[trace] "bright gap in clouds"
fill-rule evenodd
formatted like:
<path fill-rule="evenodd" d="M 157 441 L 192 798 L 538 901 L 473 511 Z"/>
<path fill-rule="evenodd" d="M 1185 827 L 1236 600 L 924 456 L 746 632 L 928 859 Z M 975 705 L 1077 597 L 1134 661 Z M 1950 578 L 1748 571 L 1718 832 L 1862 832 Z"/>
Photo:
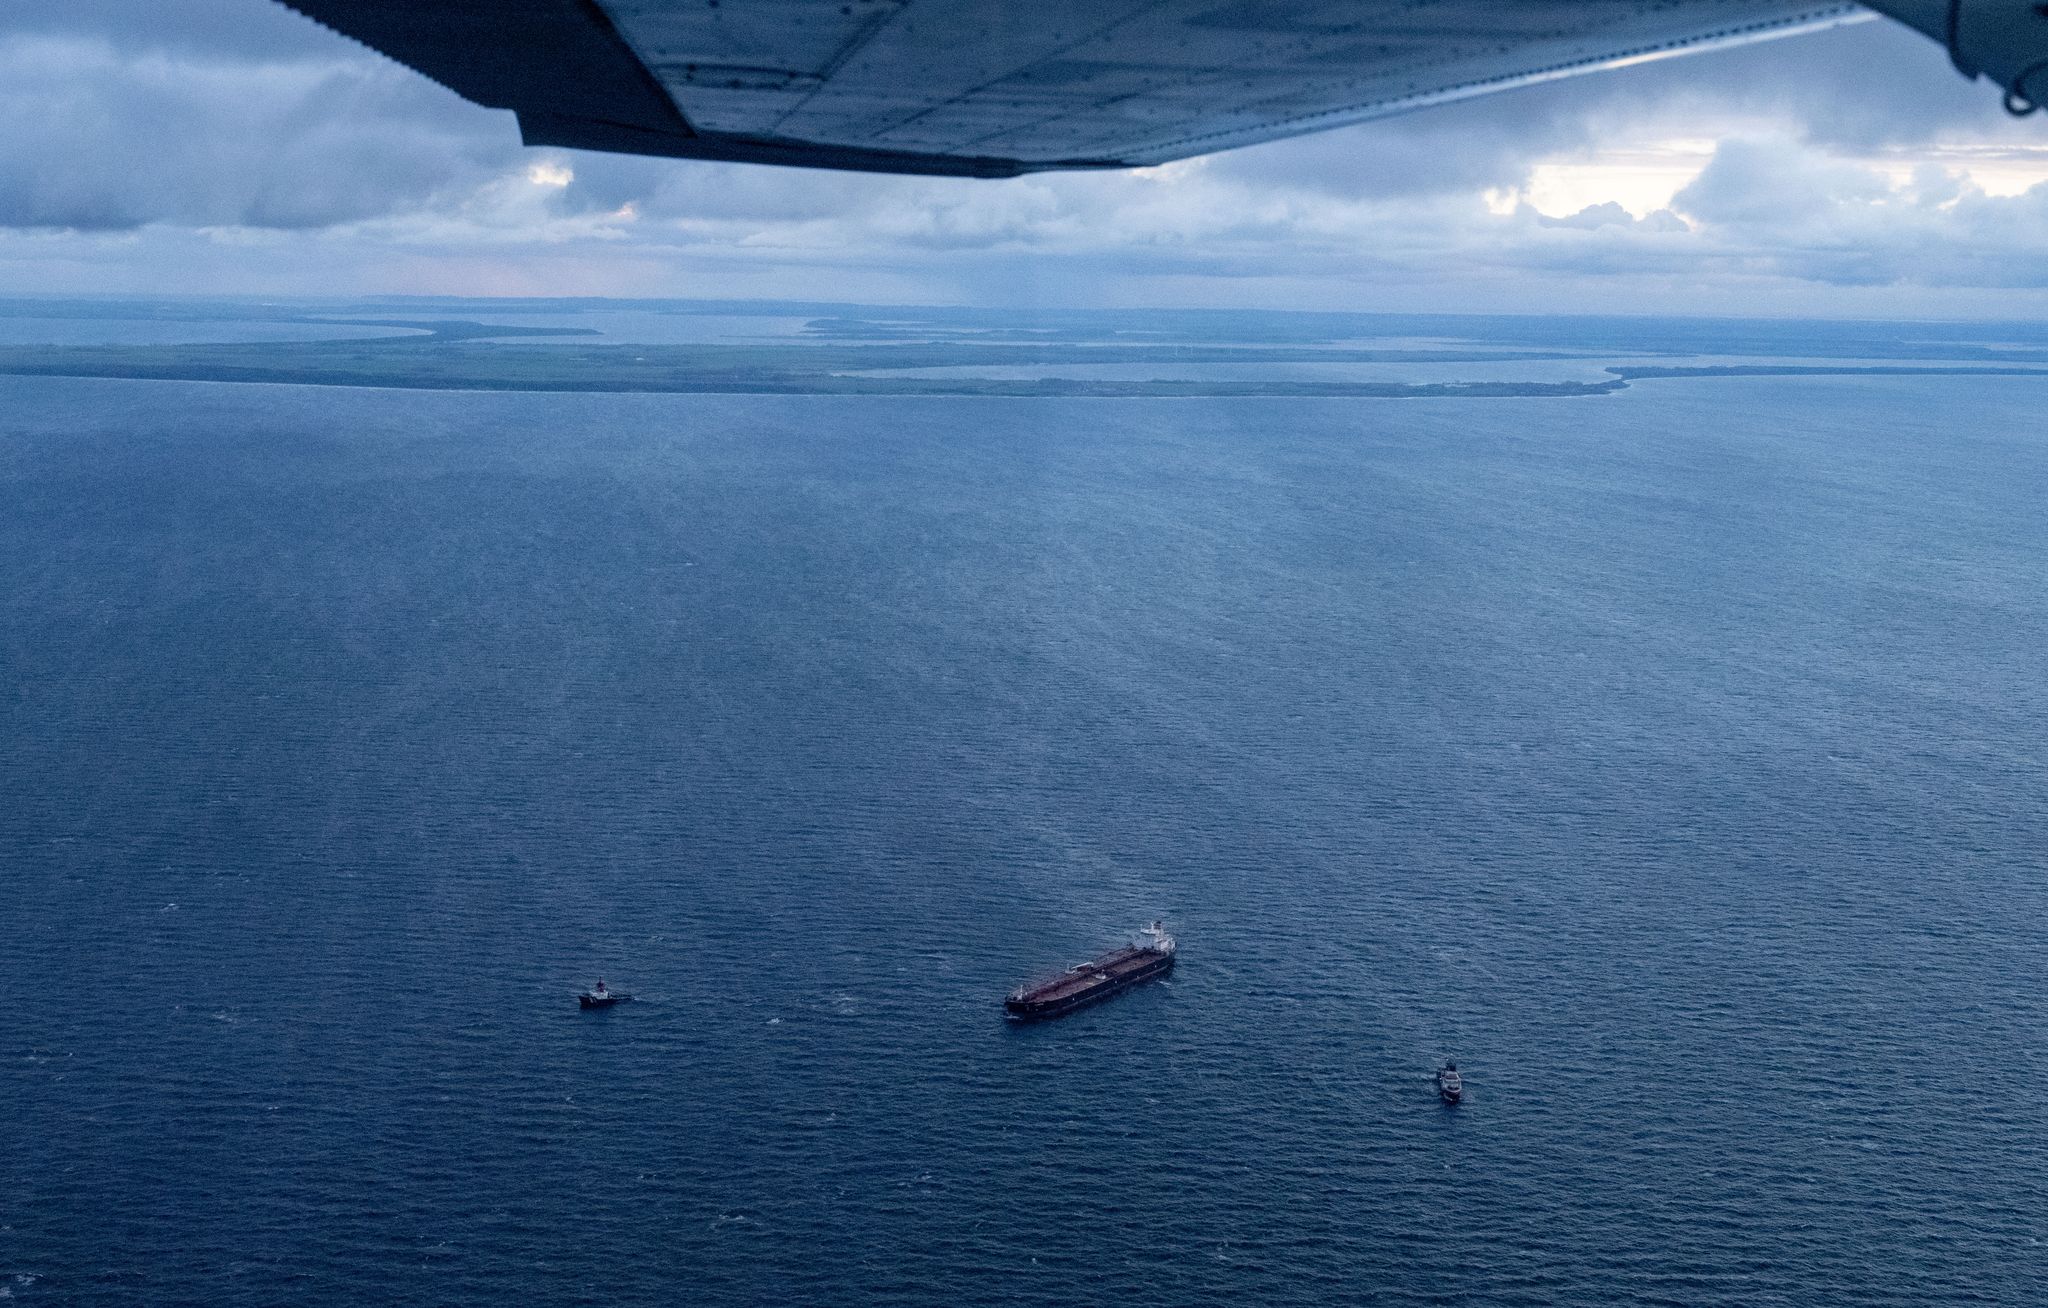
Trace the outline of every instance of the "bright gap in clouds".
<path fill-rule="evenodd" d="M 1542 161 L 1532 167 L 1527 185 L 1516 198 L 1548 216 L 1564 217 L 1603 203 L 1616 203 L 1638 218 L 1670 206 L 1674 197 L 1703 171 L 1715 152 L 1715 140 L 1681 140 L 1601 151 L 1589 157 Z"/>
<path fill-rule="evenodd" d="M 1617 204 L 1637 218 L 1672 207 L 1675 199 L 1711 162 L 1720 142 L 1712 138 L 1687 138 L 1605 148 L 1540 161 L 1531 166 L 1527 182 L 1519 188 L 1494 188 L 1482 194 L 1491 212 L 1505 216 L 1525 205 L 1548 217 L 1563 218 L 1602 204 Z M 1912 149 L 1895 148 L 1868 155 L 1832 154 L 1831 161 L 1871 170 L 1899 191 L 1909 190 L 1930 167 L 1989 197 L 2014 197 L 2048 181 L 2048 147 L 1942 145 Z"/>

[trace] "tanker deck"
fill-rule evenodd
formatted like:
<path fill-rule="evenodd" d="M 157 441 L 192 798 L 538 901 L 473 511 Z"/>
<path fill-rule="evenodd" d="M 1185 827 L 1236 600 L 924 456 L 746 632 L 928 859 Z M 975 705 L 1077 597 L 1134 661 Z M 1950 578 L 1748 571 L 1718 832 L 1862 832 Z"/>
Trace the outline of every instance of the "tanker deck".
<path fill-rule="evenodd" d="M 1157 921 L 1140 933 L 1141 941 L 1112 951 L 1094 959 L 1074 966 L 1055 977 L 1014 990 L 1004 1001 L 1005 1016 L 1013 1020 L 1026 1021 L 1054 1018 L 1108 998 L 1138 984 L 1171 971 L 1176 957 L 1176 943 Z"/>

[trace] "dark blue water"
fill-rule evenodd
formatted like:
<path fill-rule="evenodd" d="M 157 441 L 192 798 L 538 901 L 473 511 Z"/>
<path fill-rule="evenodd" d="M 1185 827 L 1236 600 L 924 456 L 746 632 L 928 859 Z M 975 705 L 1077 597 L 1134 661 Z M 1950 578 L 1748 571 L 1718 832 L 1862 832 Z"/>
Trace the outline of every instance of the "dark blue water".
<path fill-rule="evenodd" d="M 1667 381 L 1590 401 L 1031 401 L 524 396 L 0 379 L 0 1295 L 47 1304 L 2025 1304 L 2048 1285 L 2048 866 L 2044 390 L 2032 379 Z M 1048 1027 L 1007 1029 L 996 1005 L 1009 984 L 1101 948 L 1158 914 L 1183 941 L 1176 978 Z M 639 1001 L 582 1015 L 569 996 L 600 972 Z M 1468 1103 L 1440 1108 L 1427 1077 L 1445 1053 L 1468 1072 Z"/>

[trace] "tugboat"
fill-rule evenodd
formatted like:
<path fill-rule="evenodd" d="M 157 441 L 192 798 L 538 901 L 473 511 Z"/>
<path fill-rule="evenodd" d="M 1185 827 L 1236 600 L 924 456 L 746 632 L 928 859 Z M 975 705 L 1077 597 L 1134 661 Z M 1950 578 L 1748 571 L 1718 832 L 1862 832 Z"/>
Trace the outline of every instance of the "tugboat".
<path fill-rule="evenodd" d="M 1012 990 L 1004 1002 L 1005 1017 L 1013 1021 L 1034 1021 L 1057 1017 L 1107 998 L 1151 978 L 1164 975 L 1174 967 L 1177 945 L 1160 920 L 1140 931 L 1138 941 L 1071 968 L 1049 979 Z"/>
<path fill-rule="evenodd" d="M 1444 1103 L 1454 1105 L 1461 1102 L 1463 1093 L 1462 1079 L 1453 1061 L 1446 1060 L 1444 1066 L 1435 1073 L 1435 1084 Z"/>
<path fill-rule="evenodd" d="M 592 989 L 578 994 L 577 998 L 581 1009 L 607 1008 L 622 1000 L 630 998 L 630 996 L 617 993 L 608 989 L 603 979 L 599 978 Z"/>

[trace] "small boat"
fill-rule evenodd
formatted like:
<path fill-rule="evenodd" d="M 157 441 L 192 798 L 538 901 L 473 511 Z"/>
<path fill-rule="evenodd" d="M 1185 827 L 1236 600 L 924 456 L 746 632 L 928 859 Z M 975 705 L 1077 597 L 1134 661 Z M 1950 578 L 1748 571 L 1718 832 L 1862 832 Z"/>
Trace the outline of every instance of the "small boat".
<path fill-rule="evenodd" d="M 609 1007 L 622 1000 L 630 999 L 631 996 L 609 990 L 601 977 L 592 989 L 578 994 L 579 1007 L 583 1009 L 604 1008 Z"/>
<path fill-rule="evenodd" d="M 1454 1062 L 1447 1060 L 1442 1068 L 1435 1073 L 1435 1082 L 1441 1098 L 1447 1104 L 1456 1104 L 1461 1102 L 1463 1093 L 1462 1079 Z"/>

